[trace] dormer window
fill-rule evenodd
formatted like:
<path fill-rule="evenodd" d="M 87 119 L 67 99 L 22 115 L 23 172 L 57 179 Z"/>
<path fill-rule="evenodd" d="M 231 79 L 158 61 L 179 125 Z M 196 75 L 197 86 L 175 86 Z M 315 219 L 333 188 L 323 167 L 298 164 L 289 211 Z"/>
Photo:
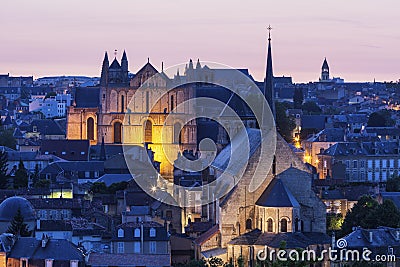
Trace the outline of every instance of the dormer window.
<path fill-rule="evenodd" d="M 155 237 L 156 235 L 156 229 L 155 228 L 151 228 L 150 231 L 150 237 Z"/>
<path fill-rule="evenodd" d="M 138 228 L 137 227 L 134 231 L 134 237 L 140 237 L 140 229 Z"/>
<path fill-rule="evenodd" d="M 119 238 L 123 238 L 124 236 L 124 230 L 122 229 L 118 229 L 118 236 Z"/>

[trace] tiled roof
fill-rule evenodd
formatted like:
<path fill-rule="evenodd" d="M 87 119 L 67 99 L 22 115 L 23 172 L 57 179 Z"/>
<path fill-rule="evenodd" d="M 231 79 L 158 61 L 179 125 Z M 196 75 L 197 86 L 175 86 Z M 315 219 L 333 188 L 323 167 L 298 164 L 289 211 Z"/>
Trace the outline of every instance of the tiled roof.
<path fill-rule="evenodd" d="M 265 190 L 257 201 L 255 205 L 266 207 L 295 207 L 299 208 L 300 206 L 296 199 L 289 190 L 283 183 L 281 179 L 278 178 L 273 179 Z"/>
<path fill-rule="evenodd" d="M 329 236 L 323 233 L 299 232 L 275 233 L 263 233 L 258 229 L 254 230 L 231 240 L 228 244 L 235 245 L 261 245 L 270 247 L 275 248 L 280 248 L 282 240 L 286 242 L 286 248 L 305 248 L 311 245 L 316 245 L 329 244 L 331 240 Z"/>
<path fill-rule="evenodd" d="M 219 233 L 219 225 L 217 224 L 215 225 L 207 231 L 199 236 L 194 242 L 199 245 L 201 245 L 215 235 Z"/>
<path fill-rule="evenodd" d="M 361 155 L 365 156 L 384 155 L 399 155 L 399 146 L 397 142 L 363 142 L 362 143 L 356 142 L 340 142 L 333 145 L 327 149 L 322 153 L 323 155 L 338 156 Z"/>
<path fill-rule="evenodd" d="M 169 254 L 120 254 L 98 253 L 89 253 L 88 264 L 93 267 L 100 266 L 171 266 L 171 258 Z"/>
<path fill-rule="evenodd" d="M 37 240 L 31 237 L 20 237 L 16 242 L 13 247 L 8 257 L 17 259 L 22 258 L 38 259 L 45 260 L 43 259 L 63 260 L 67 261 L 74 260 L 78 260 L 82 262 L 84 259 L 82 253 L 75 245 L 64 239 L 49 239 L 44 249 L 41 245 L 41 240 Z"/>

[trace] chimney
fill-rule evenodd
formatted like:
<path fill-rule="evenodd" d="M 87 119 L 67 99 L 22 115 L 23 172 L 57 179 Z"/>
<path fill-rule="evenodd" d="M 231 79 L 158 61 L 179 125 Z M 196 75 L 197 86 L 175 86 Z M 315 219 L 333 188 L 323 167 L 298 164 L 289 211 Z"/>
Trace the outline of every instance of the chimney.
<path fill-rule="evenodd" d="M 45 248 L 49 240 L 49 237 L 47 235 L 43 235 L 41 245 L 42 248 Z"/>
<path fill-rule="evenodd" d="M 41 226 L 41 223 L 39 218 L 36 222 L 36 229 L 39 230 L 40 230 Z"/>
<path fill-rule="evenodd" d="M 369 242 L 372 243 L 373 241 L 373 233 L 371 230 L 369 233 Z"/>

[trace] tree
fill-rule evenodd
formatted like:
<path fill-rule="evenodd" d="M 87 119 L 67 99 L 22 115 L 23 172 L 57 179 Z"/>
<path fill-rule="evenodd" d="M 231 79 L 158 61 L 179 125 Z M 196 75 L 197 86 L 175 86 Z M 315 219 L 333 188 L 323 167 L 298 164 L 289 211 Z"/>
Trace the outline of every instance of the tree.
<path fill-rule="evenodd" d="M 363 196 L 353 208 L 347 214 L 344 220 L 341 233 L 343 236 L 348 234 L 352 232 L 353 227 L 360 226 L 365 229 L 373 229 L 379 226 L 384 226 L 396 228 L 400 226 L 400 212 L 391 200 L 386 200 L 381 204 L 380 204 L 370 196 Z"/>
<path fill-rule="evenodd" d="M 17 236 L 25 237 L 29 237 L 31 234 L 31 230 L 30 232 L 26 223 L 24 223 L 24 218 L 21 212 L 20 208 L 18 208 L 17 212 L 14 217 L 7 231 L 9 233 L 11 233 Z"/>
<path fill-rule="evenodd" d="M 389 111 L 387 110 L 382 110 L 380 111 L 374 112 L 369 116 L 367 125 L 370 127 L 386 127 L 393 126 L 395 125 L 395 121 L 391 118 L 391 115 Z"/>
<path fill-rule="evenodd" d="M 50 188 L 50 180 L 44 179 L 40 179 L 36 182 L 34 187 L 37 188 Z"/>
<path fill-rule="evenodd" d="M 341 229 L 344 219 L 342 214 L 327 214 L 327 219 L 326 217 L 327 224 L 327 228 L 328 232 L 334 231 L 338 231 Z"/>
<path fill-rule="evenodd" d="M 301 109 L 304 99 L 303 92 L 301 88 L 295 88 L 294 94 L 293 97 L 294 108 L 297 109 Z"/>
<path fill-rule="evenodd" d="M 309 115 L 317 115 L 321 114 L 322 110 L 321 109 L 315 102 L 311 101 L 306 101 L 302 106 L 303 113 Z"/>
<path fill-rule="evenodd" d="M 287 104 L 282 103 L 278 102 L 275 104 L 276 112 L 276 121 L 277 129 L 280 135 L 290 144 L 293 140 L 293 129 L 294 131 L 296 125 L 295 124 L 294 119 L 286 115 L 286 111 L 288 108 Z"/>
<path fill-rule="evenodd" d="M 387 180 L 386 187 L 386 191 L 389 192 L 400 192 L 400 177 L 398 176 L 393 176 Z"/>
<path fill-rule="evenodd" d="M 39 182 L 39 173 L 40 171 L 39 166 L 37 163 L 35 166 L 34 174 L 33 172 L 32 179 L 32 183 L 35 188 L 37 185 L 38 180 Z"/>
<path fill-rule="evenodd" d="M 4 146 L 8 147 L 12 149 L 15 149 L 16 147 L 16 140 L 13 135 L 13 129 L 6 129 L 1 131 L 0 132 L 0 146 Z"/>
<path fill-rule="evenodd" d="M 14 180 L 14 188 L 26 188 L 28 185 L 28 173 L 24 166 L 22 159 L 21 158 L 18 167 L 18 168 L 15 173 Z"/>
<path fill-rule="evenodd" d="M 208 261 L 208 263 L 209 267 L 216 267 L 223 266 L 223 260 L 221 258 L 215 257 L 211 257 Z"/>
<path fill-rule="evenodd" d="M 0 189 L 6 189 L 7 187 L 8 181 L 8 177 L 7 173 L 8 165 L 7 161 L 8 161 L 7 157 L 7 153 L 4 151 L 0 151 Z"/>

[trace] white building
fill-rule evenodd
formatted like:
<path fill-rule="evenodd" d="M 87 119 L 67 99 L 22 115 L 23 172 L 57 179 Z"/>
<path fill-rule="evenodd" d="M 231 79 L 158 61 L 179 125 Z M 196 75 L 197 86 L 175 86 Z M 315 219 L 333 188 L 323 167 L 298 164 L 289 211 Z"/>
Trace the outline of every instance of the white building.
<path fill-rule="evenodd" d="M 67 107 L 71 105 L 71 94 L 58 94 L 55 96 L 47 98 L 43 95 L 32 96 L 30 100 L 29 107 L 29 112 L 42 112 L 46 118 L 61 117 L 66 117 L 66 111 Z"/>

